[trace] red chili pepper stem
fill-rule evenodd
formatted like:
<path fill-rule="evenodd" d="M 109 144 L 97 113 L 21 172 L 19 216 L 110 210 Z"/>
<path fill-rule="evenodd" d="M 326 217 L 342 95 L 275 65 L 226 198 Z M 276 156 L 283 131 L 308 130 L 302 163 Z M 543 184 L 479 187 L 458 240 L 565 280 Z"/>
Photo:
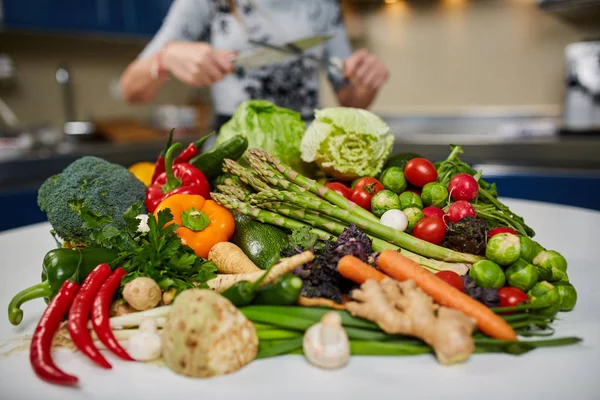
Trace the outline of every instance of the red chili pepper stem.
<path fill-rule="evenodd" d="M 109 314 L 110 304 L 114 295 L 126 273 L 123 268 L 117 268 L 108 278 L 103 284 L 95 298 L 93 303 L 91 320 L 93 328 L 99 339 L 109 350 L 122 359 L 128 361 L 135 361 L 120 345 L 116 339 L 110 327 L 110 318 Z"/>
<path fill-rule="evenodd" d="M 166 194 L 180 186 L 182 181 L 174 175 L 173 168 L 173 156 L 175 151 L 181 149 L 182 144 L 178 142 L 172 145 L 167 151 L 165 158 L 165 169 L 167 181 L 162 187 L 162 192 Z"/>
<path fill-rule="evenodd" d="M 73 303 L 69 312 L 67 327 L 72 341 L 81 352 L 98 365 L 107 369 L 112 369 L 111 365 L 95 346 L 87 327 L 91 309 L 94 300 L 103 283 L 111 273 L 111 268 L 106 264 L 99 264 L 85 279 Z"/>
<path fill-rule="evenodd" d="M 80 286 L 76 283 L 67 280 L 62 285 L 58 292 L 52 299 L 43 314 L 35 330 L 31 341 L 30 350 L 30 363 L 34 371 L 39 378 L 48 382 L 63 385 L 75 385 L 79 381 L 77 377 L 66 373 L 59 369 L 54 362 L 51 355 L 52 342 L 63 318 L 67 313 L 77 294 Z"/>

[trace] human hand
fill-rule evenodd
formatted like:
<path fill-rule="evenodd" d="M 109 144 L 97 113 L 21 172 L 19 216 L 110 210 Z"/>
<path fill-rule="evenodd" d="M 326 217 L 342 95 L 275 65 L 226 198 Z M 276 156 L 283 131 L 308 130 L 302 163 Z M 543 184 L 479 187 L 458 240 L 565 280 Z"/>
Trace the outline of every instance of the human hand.
<path fill-rule="evenodd" d="M 178 41 L 171 42 L 163 49 L 163 67 L 179 80 L 184 83 L 196 87 L 209 86 L 221 80 L 228 74 L 234 72 L 233 59 L 235 52 L 231 51 L 217 50 L 208 44 L 201 42 L 193 42 Z"/>
<path fill-rule="evenodd" d="M 378 90 L 387 80 L 389 76 L 389 71 L 376 57 L 365 49 L 361 49 L 354 53 L 344 61 L 344 74 L 352 84 L 360 87 L 364 87 L 373 90 Z"/>

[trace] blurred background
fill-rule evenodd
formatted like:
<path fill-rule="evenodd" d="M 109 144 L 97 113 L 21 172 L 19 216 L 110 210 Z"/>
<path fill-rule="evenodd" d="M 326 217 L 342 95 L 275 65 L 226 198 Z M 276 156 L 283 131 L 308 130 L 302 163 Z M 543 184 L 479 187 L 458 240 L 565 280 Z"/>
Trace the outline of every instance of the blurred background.
<path fill-rule="evenodd" d="M 464 160 L 482 168 L 486 178 L 496 181 L 502 196 L 552 202 L 600 210 L 600 0 L 342 0 L 343 14 L 353 49 L 368 48 L 390 69 L 392 75 L 371 109 L 387 121 L 396 137 L 394 152 L 416 152 L 433 160 L 446 158 L 450 144 L 461 144 L 465 151 Z M 82 155 L 92 154 L 126 166 L 139 161 L 154 161 L 164 142 L 165 134 L 174 126 L 181 141 L 190 141 L 209 131 L 213 117 L 208 90 L 190 89 L 173 79 L 150 105 L 126 105 L 118 87 L 119 76 L 159 28 L 172 0 L 0 0 L 0 203 L 3 209 L 19 208 L 19 217 L 0 221 L 0 230 L 44 220 L 36 205 L 35 194 L 42 181 Z M 322 106 L 335 105 L 331 89 L 325 84 L 321 93 Z"/>

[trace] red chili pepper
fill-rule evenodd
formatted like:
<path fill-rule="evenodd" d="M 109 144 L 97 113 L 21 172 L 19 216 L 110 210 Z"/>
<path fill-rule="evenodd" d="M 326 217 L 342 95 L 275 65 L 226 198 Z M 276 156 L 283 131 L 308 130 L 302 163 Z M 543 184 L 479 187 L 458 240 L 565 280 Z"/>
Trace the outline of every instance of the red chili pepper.
<path fill-rule="evenodd" d="M 78 377 L 67 374 L 58 368 L 52 359 L 51 352 L 52 342 L 63 318 L 67 313 L 73 301 L 77 294 L 79 287 L 77 283 L 67 280 L 62 285 L 59 291 L 52 299 L 43 314 L 35 330 L 31 341 L 30 350 L 30 362 L 36 375 L 40 378 L 48 382 L 64 385 L 75 385 L 78 381 Z"/>
<path fill-rule="evenodd" d="M 151 182 L 154 182 L 159 175 L 165 171 L 165 156 L 167 151 L 171 146 L 173 136 L 174 128 L 170 131 L 167 142 L 165 146 L 159 155 L 157 159 Z"/>
<path fill-rule="evenodd" d="M 83 282 L 79 291 L 71 307 L 68 318 L 68 329 L 70 336 L 76 347 L 97 364 L 108 369 L 112 368 L 111 364 L 109 363 L 94 345 L 87 326 L 92 304 L 99 290 L 104 282 L 111 273 L 110 267 L 106 264 L 99 264 L 86 278 Z"/>
<path fill-rule="evenodd" d="M 175 143 L 169 149 L 166 154 L 165 161 L 165 172 L 158 176 L 151 186 L 147 187 L 145 203 L 148 212 L 153 213 L 161 201 L 174 194 L 197 194 L 210 199 L 210 185 L 207 178 L 199 169 L 188 163 L 182 163 L 173 165 L 173 153 L 177 150 L 181 148 L 181 143 Z"/>
<path fill-rule="evenodd" d="M 189 144 L 188 147 L 183 150 L 177 157 L 173 164 L 186 163 L 200 151 L 205 141 L 215 133 L 213 132 L 201 138 L 195 142 Z"/>
<path fill-rule="evenodd" d="M 129 361 L 135 361 L 119 344 L 112 332 L 109 321 L 109 311 L 111 301 L 123 278 L 127 272 L 122 268 L 117 268 L 103 284 L 95 298 L 92 306 L 91 317 L 92 326 L 99 339 L 109 350 L 122 359 Z"/>

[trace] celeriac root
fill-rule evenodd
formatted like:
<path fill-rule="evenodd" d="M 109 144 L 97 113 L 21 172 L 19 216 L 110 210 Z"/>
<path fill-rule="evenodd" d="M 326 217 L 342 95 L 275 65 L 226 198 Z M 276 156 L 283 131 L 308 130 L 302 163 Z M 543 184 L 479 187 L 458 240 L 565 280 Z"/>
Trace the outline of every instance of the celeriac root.
<path fill-rule="evenodd" d="M 212 261 L 217 267 L 218 272 L 224 274 L 234 274 L 258 272 L 263 271 L 258 267 L 256 266 L 238 246 L 230 242 L 221 242 L 214 245 L 210 250 L 208 256 L 208 260 Z"/>
<path fill-rule="evenodd" d="M 410 335 L 421 339 L 432 347 L 440 364 L 447 364 L 459 363 L 468 359 L 475 349 L 472 335 L 476 325 L 475 320 L 456 310 L 436 305 L 431 298 L 417 287 L 414 281 L 410 280 L 399 282 L 390 278 L 386 278 L 379 283 L 374 280 L 368 280 L 352 292 L 353 301 L 346 303 L 346 309 L 353 315 L 370 320 L 378 324 L 382 330 L 389 334 L 399 334 Z"/>
<path fill-rule="evenodd" d="M 305 251 L 305 252 L 286 258 L 280 259 L 270 270 L 265 278 L 258 287 L 263 286 L 276 280 L 281 276 L 314 259 L 314 254 L 310 251 Z M 235 284 L 242 281 L 255 282 L 266 272 L 262 270 L 258 272 L 239 274 L 222 274 L 206 282 L 210 289 L 212 289 L 219 293 L 223 292 Z"/>

